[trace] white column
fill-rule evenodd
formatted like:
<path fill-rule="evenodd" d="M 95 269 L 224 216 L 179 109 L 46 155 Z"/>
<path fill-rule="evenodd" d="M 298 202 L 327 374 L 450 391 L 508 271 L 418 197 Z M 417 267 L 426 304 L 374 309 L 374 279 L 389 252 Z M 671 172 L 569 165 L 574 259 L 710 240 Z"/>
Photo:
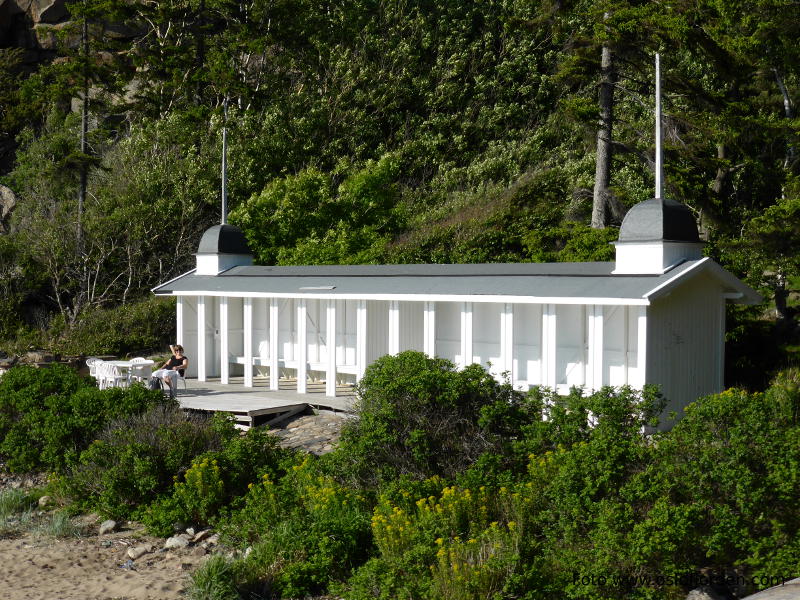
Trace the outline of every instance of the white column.
<path fill-rule="evenodd" d="M 181 345 L 185 345 L 184 339 L 185 335 L 184 316 L 184 301 L 183 297 L 179 296 L 176 299 L 176 338 L 175 343 Z"/>
<path fill-rule="evenodd" d="M 197 300 L 197 373 L 198 381 L 206 381 L 206 328 L 205 324 L 206 300 L 205 296 L 199 296 Z"/>
<path fill-rule="evenodd" d="M 435 302 L 430 301 L 426 301 L 424 307 L 424 322 L 423 326 L 424 330 L 423 335 L 423 352 L 432 358 L 435 357 L 435 350 L 436 328 L 435 318 L 436 314 L 436 307 Z"/>
<path fill-rule="evenodd" d="M 460 318 L 461 326 L 460 336 L 461 354 L 461 364 L 457 366 L 462 369 L 473 362 L 473 327 L 472 316 L 473 314 L 471 302 L 462 302 Z"/>
<path fill-rule="evenodd" d="M 326 306 L 326 332 L 327 354 L 326 391 L 326 396 L 336 396 L 336 380 L 337 376 L 336 367 L 336 305 L 334 299 L 328 299 Z"/>
<path fill-rule="evenodd" d="M 629 355 L 630 351 L 629 330 L 629 306 L 626 306 L 621 307 L 623 318 L 623 344 L 622 348 L 623 354 L 623 385 L 630 385 L 629 376 Z"/>
<path fill-rule="evenodd" d="M 366 368 L 367 352 L 367 307 L 366 300 L 358 300 L 356 319 L 356 345 L 357 381 L 362 378 Z"/>
<path fill-rule="evenodd" d="M 398 354 L 400 351 L 400 315 L 399 300 L 391 300 L 389 306 L 389 320 L 388 333 L 389 337 L 388 342 L 388 353 L 394 355 Z"/>
<path fill-rule="evenodd" d="M 587 347 L 586 387 L 589 392 L 598 390 L 602 387 L 603 371 L 603 306 L 597 305 L 590 305 L 586 307 L 587 319 Z"/>
<path fill-rule="evenodd" d="M 556 313 L 556 306 L 553 304 L 547 304 L 543 306 L 542 319 L 542 373 L 541 380 L 543 385 L 555 389 L 557 381 L 556 378 L 556 334 L 557 330 Z"/>
<path fill-rule="evenodd" d="M 279 307 L 277 298 L 270 298 L 269 305 L 269 365 L 270 389 L 274 391 L 279 390 L 279 374 L 278 345 L 279 325 L 278 321 L 279 317 Z"/>
<path fill-rule="evenodd" d="M 253 345 L 252 341 L 253 337 L 253 329 L 252 306 L 253 299 L 249 297 L 245 297 L 243 301 L 243 329 L 244 351 L 244 387 L 253 387 Z"/>
<path fill-rule="evenodd" d="M 220 346 L 220 384 L 229 384 L 229 301 L 228 297 L 221 297 L 219 307 Z"/>
<path fill-rule="evenodd" d="M 307 336 L 307 303 L 306 299 L 302 298 L 297 301 L 297 329 L 296 333 L 297 341 L 297 356 L 295 356 L 297 363 L 297 393 L 306 394 L 307 367 L 308 363 L 307 356 L 308 343 Z"/>
<path fill-rule="evenodd" d="M 647 306 L 639 306 L 637 322 L 637 350 L 638 354 L 637 361 L 637 381 L 631 382 L 634 387 L 641 389 L 647 380 L 647 373 L 646 369 L 647 361 Z"/>
<path fill-rule="evenodd" d="M 505 303 L 501 315 L 501 330 L 500 334 L 501 352 L 501 372 L 507 373 L 512 386 L 516 380 L 517 375 L 514 369 L 513 357 L 514 343 L 513 334 L 514 330 L 513 317 L 513 304 Z"/>

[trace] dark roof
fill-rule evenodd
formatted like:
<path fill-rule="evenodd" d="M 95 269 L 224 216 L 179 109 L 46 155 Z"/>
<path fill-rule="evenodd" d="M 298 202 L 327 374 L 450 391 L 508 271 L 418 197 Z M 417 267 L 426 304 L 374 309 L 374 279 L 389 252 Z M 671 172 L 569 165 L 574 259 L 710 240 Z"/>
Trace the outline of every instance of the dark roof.
<path fill-rule="evenodd" d="M 572 263 L 457 264 L 448 266 L 443 264 L 266 267 L 262 266 L 238 266 L 217 275 L 200 275 L 190 272 L 155 289 L 156 294 L 191 294 L 195 293 L 317 296 L 385 297 L 436 296 L 442 297 L 487 296 L 504 297 L 641 299 L 648 293 L 695 266 L 700 261 L 688 261 L 661 275 L 613 275 L 614 262 Z"/>
<path fill-rule="evenodd" d="M 686 206 L 673 200 L 655 198 L 640 203 L 632 207 L 626 215 L 621 226 L 618 239 L 618 243 L 663 241 L 700 243 L 698 232 L 694 217 Z"/>
<path fill-rule="evenodd" d="M 231 225 L 226 224 L 213 226 L 204 233 L 200 241 L 197 254 L 252 254 L 248 247 L 246 239 L 242 231 L 238 227 Z"/>
<path fill-rule="evenodd" d="M 155 294 L 202 295 L 233 295 L 250 296 L 400 299 L 412 300 L 416 297 L 434 297 L 438 300 L 472 297 L 478 302 L 481 296 L 491 297 L 491 301 L 502 301 L 506 298 L 529 298 L 541 302 L 558 301 L 577 303 L 597 301 L 597 303 L 644 304 L 669 293 L 674 286 L 700 272 L 705 272 L 719 281 L 728 298 L 736 302 L 755 303 L 761 300 L 756 293 L 710 259 L 684 261 L 662 274 L 613 274 L 613 262 L 561 263 L 369 265 L 293 266 L 236 266 L 217 275 L 197 275 L 194 270 L 165 283 L 153 290 Z"/>

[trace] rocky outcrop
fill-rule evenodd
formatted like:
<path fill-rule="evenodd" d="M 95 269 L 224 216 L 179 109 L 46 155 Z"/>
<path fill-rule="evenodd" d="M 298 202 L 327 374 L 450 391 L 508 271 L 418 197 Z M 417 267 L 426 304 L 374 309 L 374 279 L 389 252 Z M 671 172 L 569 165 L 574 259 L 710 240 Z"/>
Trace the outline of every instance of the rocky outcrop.
<path fill-rule="evenodd" d="M 4 185 L 0 184 L 0 234 L 8 232 L 10 218 L 17 201 L 16 196 L 12 190 Z"/>
<path fill-rule="evenodd" d="M 65 0 L 0 0 L 0 47 L 15 47 L 27 50 L 26 58 L 33 62 L 44 59 L 46 54 L 54 49 L 53 26 L 61 24 L 68 20 L 69 16 Z"/>

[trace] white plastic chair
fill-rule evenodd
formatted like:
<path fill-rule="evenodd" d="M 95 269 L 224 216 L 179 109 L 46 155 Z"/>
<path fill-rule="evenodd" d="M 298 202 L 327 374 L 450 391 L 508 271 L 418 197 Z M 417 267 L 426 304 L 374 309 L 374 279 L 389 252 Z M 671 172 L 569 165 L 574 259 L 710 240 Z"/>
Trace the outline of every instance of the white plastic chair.
<path fill-rule="evenodd" d="M 139 364 L 142 363 L 148 363 L 147 359 L 140 357 L 136 357 L 130 360 L 131 364 L 129 379 L 132 381 L 138 381 L 144 383 L 148 381 L 152 374 L 152 364 Z"/>
<path fill-rule="evenodd" d="M 94 365 L 94 376 L 97 381 L 99 389 L 106 389 L 107 385 L 106 377 L 108 370 L 108 366 L 103 360 L 98 360 Z"/>
<path fill-rule="evenodd" d="M 101 389 L 107 389 L 110 387 L 128 387 L 128 379 L 127 375 L 121 372 L 119 368 L 112 364 L 104 361 L 98 368 L 98 375 L 101 381 Z"/>
<path fill-rule="evenodd" d="M 95 357 L 88 357 L 86 360 L 86 364 L 89 369 L 89 376 L 97 378 L 97 369 L 99 364 L 103 362 L 102 359 Z"/>

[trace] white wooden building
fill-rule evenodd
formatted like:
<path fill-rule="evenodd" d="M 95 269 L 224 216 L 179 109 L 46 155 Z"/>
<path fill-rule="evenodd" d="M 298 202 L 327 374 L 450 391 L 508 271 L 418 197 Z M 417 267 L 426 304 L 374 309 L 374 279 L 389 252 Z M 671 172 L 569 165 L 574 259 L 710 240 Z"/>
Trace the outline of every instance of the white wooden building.
<path fill-rule="evenodd" d="M 565 392 L 573 385 L 592 390 L 605 385 L 641 387 L 645 383 L 659 384 L 671 410 L 678 410 L 696 398 L 723 389 L 725 302 L 755 303 L 759 295 L 709 258 L 703 258 L 694 218 L 685 206 L 669 200 L 653 199 L 633 207 L 624 220 L 616 246 L 616 261 L 607 263 L 493 264 L 276 267 L 254 265 L 242 231 L 230 225 L 215 225 L 205 233 L 198 247 L 197 268 L 154 289 L 155 294 L 177 297 L 177 337 L 191 360 L 188 376 L 204 381 L 214 377 L 227 384 L 233 374 L 243 375 L 243 386 L 252 386 L 255 374 L 269 375 L 270 389 L 277 390 L 279 375 L 295 377 L 297 393 L 306 393 L 308 380 L 324 381 L 327 396 L 335 396 L 337 381 L 356 382 L 370 363 L 383 355 L 411 349 L 451 360 L 458 366 L 479 362 L 499 379 L 507 376 L 520 390 L 541 384 Z"/>

